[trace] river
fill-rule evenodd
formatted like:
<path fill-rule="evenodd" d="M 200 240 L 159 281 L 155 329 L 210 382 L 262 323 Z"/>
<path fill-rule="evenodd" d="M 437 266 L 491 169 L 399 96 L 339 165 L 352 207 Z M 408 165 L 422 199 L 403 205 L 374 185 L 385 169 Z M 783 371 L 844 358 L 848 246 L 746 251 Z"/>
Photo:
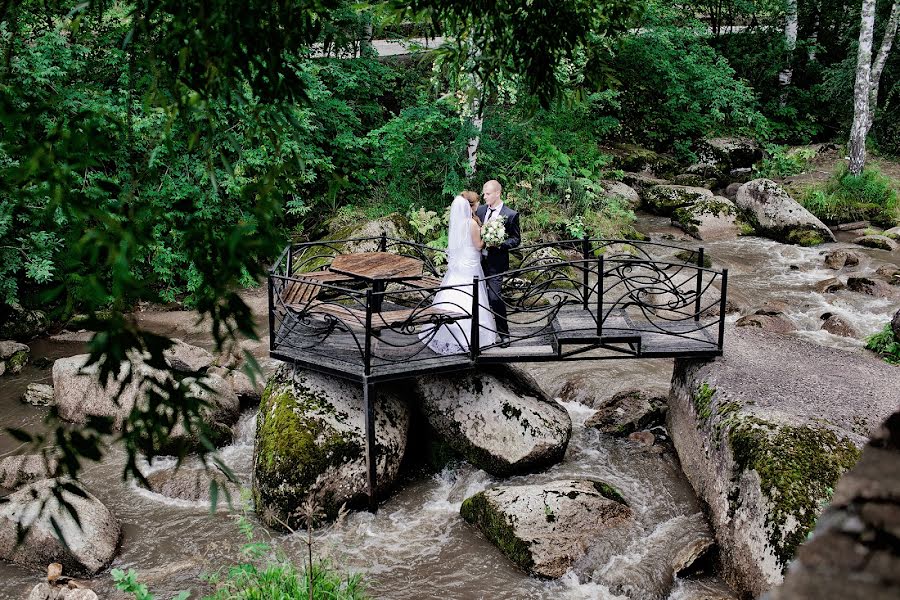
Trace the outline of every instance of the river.
<path fill-rule="evenodd" d="M 450 599 L 588 598 L 603 599 L 697 598 L 699 589 L 708 597 L 730 598 L 727 588 L 714 574 L 701 572 L 671 585 L 664 573 L 674 547 L 706 531 L 700 506 L 673 452 L 651 452 L 632 442 L 603 435 L 583 425 L 594 411 L 578 401 L 601 400 L 620 390 L 637 387 L 665 393 L 672 373 L 672 360 L 626 360 L 595 363 L 547 363 L 527 366 L 551 395 L 560 396 L 573 421 L 573 433 L 564 461 L 544 473 L 507 479 L 505 483 L 533 483 L 563 478 L 596 477 L 619 487 L 635 512 L 632 530 L 614 539 L 600 539 L 563 579 L 549 582 L 527 577 L 459 516 L 461 500 L 500 481 L 464 463 L 427 478 L 404 482 L 374 515 L 357 511 L 341 524 L 315 533 L 313 551 L 343 569 L 363 574 L 373 597 L 397 599 L 441 598 Z M 159 598 L 169 599 L 177 590 L 196 587 L 197 575 L 238 561 L 242 538 L 235 514 L 224 510 L 211 514 L 207 505 L 172 501 L 120 481 L 123 453 L 114 449 L 101 463 L 88 466 L 84 478 L 87 488 L 111 509 L 125 525 L 121 551 L 112 566 L 137 569 Z M 814 284 L 837 274 L 823 266 L 824 251 L 850 245 L 844 242 L 812 248 L 792 247 L 758 237 L 703 243 L 716 268 L 729 268 L 729 298 L 746 314 L 770 299 L 786 302 L 798 335 L 820 344 L 861 351 L 863 340 L 839 337 L 820 330 L 822 313 L 840 314 L 865 336 L 880 330 L 896 308 L 895 303 L 844 290 L 828 294 L 817 293 Z M 0 378 L 1 425 L 39 431 L 45 411 L 19 402 L 28 382 L 50 383 L 50 369 L 28 365 L 20 375 Z M 190 312 L 137 312 L 144 327 L 210 348 L 213 344 Z M 234 443 L 220 450 L 224 458 L 246 483 L 251 475 L 255 415 L 250 411 L 241 416 Z M 0 565 L 0 598 L 19 599 L 40 579 L 42 573 L 5 563 Z M 257 536 L 272 543 L 299 564 L 306 553 L 305 534 L 281 535 L 257 525 Z M 641 214 L 637 227 L 657 239 L 674 237 L 678 243 L 694 249 L 700 245 L 669 225 L 668 219 Z M 32 358 L 54 359 L 83 352 L 84 342 L 41 339 L 31 342 Z M 863 258 L 856 271 L 870 275 L 879 265 L 897 262 L 888 252 L 854 247 Z M 246 295 L 257 315 L 264 340 L 266 334 L 265 293 L 253 290 Z M 91 583 L 102 597 L 108 597 L 112 586 L 106 573 Z M 7 434 L 0 435 L 0 456 L 15 451 L 18 445 Z M 248 344 L 260 359 L 266 358 L 266 344 Z M 147 469 L 163 468 L 172 462 L 162 458 Z"/>

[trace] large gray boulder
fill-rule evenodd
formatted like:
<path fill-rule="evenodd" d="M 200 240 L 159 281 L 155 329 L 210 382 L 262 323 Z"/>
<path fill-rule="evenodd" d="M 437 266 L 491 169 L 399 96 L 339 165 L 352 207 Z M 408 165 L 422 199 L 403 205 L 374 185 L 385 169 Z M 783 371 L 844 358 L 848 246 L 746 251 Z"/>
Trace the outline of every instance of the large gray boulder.
<path fill-rule="evenodd" d="M 48 319 L 43 311 L 27 309 L 18 304 L 8 305 L 0 304 L 0 339 L 28 340 L 36 337 L 45 332 L 48 326 Z"/>
<path fill-rule="evenodd" d="M 414 385 L 418 403 L 430 427 L 439 438 L 474 465 L 498 476 L 541 470 L 562 460 L 572 431 L 571 419 L 563 406 L 548 397 L 532 379 L 523 372 L 509 368 L 469 373 L 417 378 Z"/>
<path fill-rule="evenodd" d="M 896 251 L 900 248 L 900 244 L 888 236 L 874 234 L 872 235 L 866 235 L 855 239 L 853 243 L 866 247 L 884 250 L 891 252 Z"/>
<path fill-rule="evenodd" d="M 720 137 L 703 140 L 697 143 L 696 151 L 698 158 L 702 164 L 716 165 L 721 171 L 728 172 L 732 170 L 751 167 L 762 158 L 762 150 L 757 142 L 751 138 L 737 137 Z"/>
<path fill-rule="evenodd" d="M 167 362 L 172 368 L 180 372 L 193 373 L 205 372 L 214 362 L 214 357 L 210 352 L 203 348 L 189 344 L 180 339 L 173 338 L 173 345 L 164 351 L 164 355 Z"/>
<path fill-rule="evenodd" d="M 627 436 L 632 433 L 661 423 L 664 418 L 667 398 L 635 389 L 631 389 L 615 394 L 604 403 L 595 414 L 590 417 L 585 423 L 585 427 L 593 427 L 604 433 L 608 433 L 619 437 Z"/>
<path fill-rule="evenodd" d="M 897 407 L 896 368 L 860 354 L 819 346 L 797 338 L 737 327 L 726 333 L 725 355 L 712 361 L 676 360 L 667 423 L 684 471 L 699 497 L 708 505 L 727 577 L 735 588 L 756 596 L 780 582 L 784 570 L 807 535 L 840 475 L 855 464 L 866 435 Z"/>
<path fill-rule="evenodd" d="M 234 505 L 240 502 L 240 487 L 230 481 L 223 475 L 210 470 L 184 466 L 180 468 L 170 467 L 151 473 L 146 476 L 150 491 L 172 499 L 190 502 L 210 502 L 210 485 L 212 481 L 216 482 L 218 489 L 217 503 L 220 507 L 227 506 L 228 498 Z"/>
<path fill-rule="evenodd" d="M 147 392 L 154 383 L 159 384 L 169 381 L 171 375 L 167 372 L 154 369 L 138 359 L 133 359 L 130 364 L 134 374 L 131 380 L 125 383 L 129 370 L 128 364 L 123 364 L 117 376 L 106 385 L 99 378 L 99 369 L 96 364 L 86 367 L 88 355 L 84 354 L 55 360 L 52 370 L 54 402 L 61 418 L 76 423 L 85 423 L 90 415 L 112 417 L 114 426 L 119 429 L 137 402 L 145 402 Z M 194 379 L 185 380 L 190 386 L 190 393 L 208 403 L 208 407 L 202 410 L 203 419 L 211 428 L 214 443 L 228 442 L 231 436 L 230 428 L 239 418 L 239 401 L 229 385 L 221 377 L 207 376 L 200 380 L 209 389 L 205 389 Z M 190 437 L 193 444 L 198 442 L 194 434 L 189 436 L 180 423 L 172 431 L 173 444 L 183 437 Z"/>
<path fill-rule="evenodd" d="M 55 459 L 37 454 L 29 454 L 25 455 L 12 455 L 0 460 L 0 488 L 15 489 L 29 483 L 50 477 L 57 466 Z"/>
<path fill-rule="evenodd" d="M 757 179 L 744 184 L 738 189 L 735 199 L 735 203 L 758 234 L 785 243 L 797 244 L 805 246 L 811 246 L 836 240 L 828 227 L 793 199 L 776 183 L 768 179 Z"/>
<path fill-rule="evenodd" d="M 264 392 L 257 422 L 253 491 L 257 512 L 266 524 L 281 529 L 285 523 L 293 528 L 299 521 L 295 512 L 310 496 L 329 518 L 334 518 L 343 504 L 362 505 L 366 498 L 365 427 L 361 385 L 311 372 L 299 371 L 294 381 L 290 368 L 284 367 L 270 379 Z M 377 494 L 382 495 L 395 484 L 406 448 L 410 416 L 408 406 L 386 387 L 379 391 L 375 407 L 377 459 Z"/>
<path fill-rule="evenodd" d="M 5 341 L 0 341 L 0 376 L 6 372 L 13 374 L 19 374 L 29 360 L 30 348 L 26 345 L 10 340 Z"/>
<path fill-rule="evenodd" d="M 53 585 L 45 582 L 36 585 L 32 590 L 27 600 L 99 600 L 97 595 L 92 589 L 79 587 L 71 588 L 66 585 Z"/>
<path fill-rule="evenodd" d="M 0 558 L 31 567 L 44 569 L 47 564 L 55 562 L 61 563 L 66 573 L 82 576 L 92 576 L 107 567 L 116 554 L 121 534 L 120 524 L 111 512 L 93 495 L 83 490 L 84 496 L 67 491 L 62 492 L 63 499 L 77 511 L 78 521 L 74 519 L 51 493 L 54 484 L 53 480 L 45 479 L 29 485 L 11 494 L 0 507 Z M 22 543 L 17 545 L 17 527 L 29 526 L 30 530 Z M 56 523 L 63 535 L 66 546 L 57 537 L 52 521 Z M 44 511 L 38 510 L 45 501 Z"/>
<path fill-rule="evenodd" d="M 657 185 L 643 190 L 641 197 L 645 208 L 653 213 L 664 216 L 673 216 L 676 210 L 690 206 L 701 200 L 709 200 L 713 199 L 713 194 L 709 189 L 679 185 Z"/>
<path fill-rule="evenodd" d="M 601 183 L 603 191 L 606 197 L 622 201 L 628 208 L 636 209 L 640 206 L 641 200 L 639 194 L 635 189 L 623 182 L 607 180 L 603 180 Z"/>
<path fill-rule="evenodd" d="M 768 600 L 818 600 L 828 598 L 847 600 L 894 600 L 900 597 L 900 546 L 896 543 L 900 533 L 900 412 L 895 412 L 874 435 L 864 450 L 857 465 L 843 476 L 837 485 L 831 503 L 819 519 L 812 537 L 800 547 L 797 557 L 786 574 L 783 584 L 771 592 Z"/>
<path fill-rule="evenodd" d="M 604 482 L 587 480 L 561 480 L 542 484 L 495 487 L 476 494 L 463 502 L 460 513 L 465 520 L 475 525 L 513 562 L 530 574 L 545 578 L 559 578 L 583 555 L 590 544 L 600 536 L 622 534 L 618 529 L 630 520 L 632 513 L 618 491 Z"/>
<path fill-rule="evenodd" d="M 695 238 L 705 241 L 734 239 L 741 233 L 737 209 L 732 201 L 722 196 L 711 197 L 704 195 L 687 205 L 676 208 L 673 213 L 672 222 Z"/>
<path fill-rule="evenodd" d="M 894 315 L 891 321 L 891 326 L 894 337 L 897 342 L 900 343 L 900 309 Z"/>

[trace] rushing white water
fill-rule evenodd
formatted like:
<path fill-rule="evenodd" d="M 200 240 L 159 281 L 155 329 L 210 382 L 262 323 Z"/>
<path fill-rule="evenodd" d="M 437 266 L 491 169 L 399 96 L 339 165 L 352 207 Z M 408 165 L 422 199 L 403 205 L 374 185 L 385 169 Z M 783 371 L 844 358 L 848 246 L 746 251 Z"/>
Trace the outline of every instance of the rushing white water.
<path fill-rule="evenodd" d="M 727 586 L 712 575 L 697 575 L 671 581 L 671 558 L 677 548 L 707 531 L 699 504 L 672 451 L 657 453 L 583 426 L 594 410 L 585 406 L 632 386 L 664 393 L 671 375 L 672 361 L 625 360 L 608 362 L 528 365 L 550 394 L 581 400 L 563 402 L 573 421 L 573 434 L 564 461 L 542 473 L 499 480 L 463 462 L 427 478 L 403 482 L 375 514 L 353 512 L 344 523 L 314 532 L 314 552 L 317 557 L 329 557 L 341 568 L 364 574 L 374 597 L 397 599 L 439 598 L 454 599 L 653 599 L 688 600 L 702 594 L 728 598 Z M 536 483 L 555 479 L 584 477 L 606 481 L 620 489 L 635 512 L 633 525 L 622 535 L 594 540 L 585 557 L 565 576 L 551 583 L 526 576 L 458 515 L 462 500 L 494 484 Z M 821 280 L 853 274 L 868 275 L 897 258 L 886 252 L 853 247 L 863 258 L 857 267 L 841 273 L 824 268 L 824 252 L 848 245 L 839 243 L 815 248 L 792 247 L 758 237 L 703 244 L 716 268 L 729 268 L 728 296 L 746 315 L 769 300 L 784 301 L 798 335 L 822 344 L 860 351 L 864 337 L 879 330 L 890 318 L 896 303 L 845 290 L 828 295 L 814 289 Z M 243 542 L 233 515 L 221 510 L 211 515 L 207 503 L 174 501 L 120 481 L 123 456 L 116 450 L 101 464 L 88 467 L 85 483 L 124 523 L 125 535 L 115 567 L 137 569 L 162 599 L 197 583 L 197 574 L 236 562 Z M 20 376 L 4 377 L 0 398 L 5 426 L 39 429 L 43 410 L 20 404 L 19 397 L 29 381 L 48 381 L 48 371 L 29 366 Z M 219 454 L 247 486 L 250 482 L 256 420 L 251 410 L 240 418 L 233 443 L 221 449 Z M 40 573 L 6 564 L 0 566 L 0 598 L 19 598 L 40 579 Z M 258 526 L 257 536 L 270 541 L 298 563 L 306 558 L 305 532 L 281 535 Z M 668 220 L 643 216 L 638 227 L 655 235 L 675 235 L 681 240 L 673 243 L 695 248 L 701 245 L 668 226 Z M 844 338 L 821 331 L 822 313 L 838 314 L 859 330 L 860 338 Z M 79 353 L 81 346 L 40 342 L 32 345 L 34 355 L 53 358 Z M 159 459 L 146 466 L 147 473 L 174 465 L 172 459 Z M 94 582 L 99 592 L 109 591 L 109 579 L 103 576 Z M 16 448 L 12 439 L 0 438 L 0 453 Z"/>

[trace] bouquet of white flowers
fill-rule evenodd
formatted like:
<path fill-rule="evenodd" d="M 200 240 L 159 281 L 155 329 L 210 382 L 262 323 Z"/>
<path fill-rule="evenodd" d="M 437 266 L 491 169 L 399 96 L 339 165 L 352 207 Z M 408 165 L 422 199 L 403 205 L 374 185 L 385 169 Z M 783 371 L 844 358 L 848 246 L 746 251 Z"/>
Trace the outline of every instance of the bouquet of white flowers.
<path fill-rule="evenodd" d="M 482 226 L 481 233 L 482 239 L 486 247 L 499 247 L 502 242 L 506 240 L 505 218 L 501 217 L 490 220 Z"/>

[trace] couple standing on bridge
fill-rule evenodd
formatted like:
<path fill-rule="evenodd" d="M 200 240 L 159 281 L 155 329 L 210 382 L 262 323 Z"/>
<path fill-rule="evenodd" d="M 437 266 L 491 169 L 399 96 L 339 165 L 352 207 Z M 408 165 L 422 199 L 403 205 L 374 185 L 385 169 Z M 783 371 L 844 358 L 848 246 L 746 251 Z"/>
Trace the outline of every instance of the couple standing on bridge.
<path fill-rule="evenodd" d="M 480 205 L 478 193 L 468 191 L 456 196 L 451 204 L 448 236 L 447 259 L 448 269 L 441 282 L 442 289 L 436 293 L 432 305 L 446 311 L 471 313 L 472 307 L 473 278 L 478 277 L 479 313 L 479 347 L 495 344 L 499 334 L 501 346 L 509 345 L 509 332 L 505 304 L 502 298 L 503 273 L 509 270 L 509 252 L 520 244 L 521 236 L 518 213 L 503 203 L 502 187 L 498 181 L 490 180 L 481 188 L 484 205 Z M 466 319 L 438 326 L 430 325 L 423 329 L 419 336 L 431 349 L 440 354 L 456 354 L 469 351 L 472 320 Z"/>

